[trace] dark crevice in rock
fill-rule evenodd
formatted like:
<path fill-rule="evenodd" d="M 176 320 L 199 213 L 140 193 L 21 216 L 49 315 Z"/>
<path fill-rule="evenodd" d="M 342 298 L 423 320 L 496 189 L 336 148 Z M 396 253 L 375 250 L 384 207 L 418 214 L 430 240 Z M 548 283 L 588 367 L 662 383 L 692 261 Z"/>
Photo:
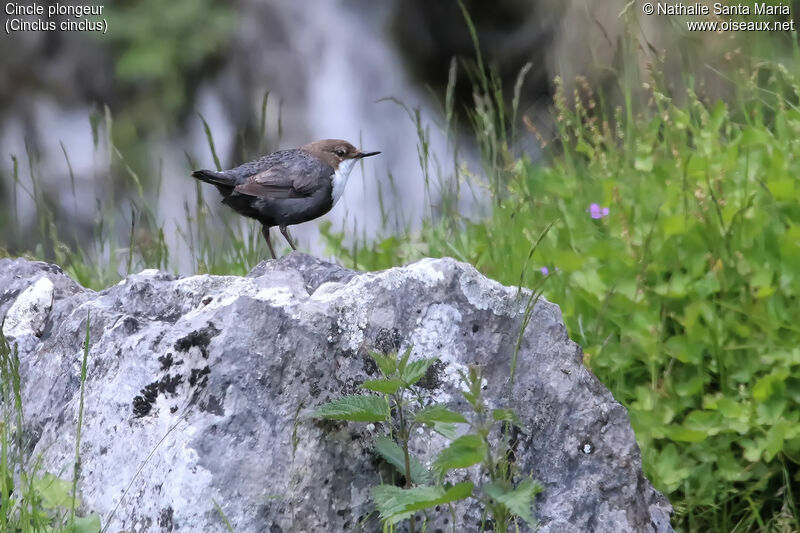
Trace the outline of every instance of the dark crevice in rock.
<path fill-rule="evenodd" d="M 125 334 L 130 335 L 138 331 L 140 327 L 139 321 L 135 318 L 130 316 L 126 316 L 123 320 L 122 326 Z"/>
<path fill-rule="evenodd" d="M 438 360 L 428 367 L 424 376 L 418 381 L 416 385 L 423 389 L 430 390 L 432 391 L 438 389 L 441 385 L 441 376 L 447 365 L 440 360 Z"/>
<path fill-rule="evenodd" d="M 374 343 L 375 349 L 385 355 L 399 350 L 403 340 L 400 331 L 395 327 L 391 328 L 381 328 L 376 335 Z"/>
<path fill-rule="evenodd" d="M 174 512 L 171 506 L 163 508 L 159 514 L 158 520 L 158 524 L 162 531 L 171 532 L 173 529 L 173 516 Z"/>

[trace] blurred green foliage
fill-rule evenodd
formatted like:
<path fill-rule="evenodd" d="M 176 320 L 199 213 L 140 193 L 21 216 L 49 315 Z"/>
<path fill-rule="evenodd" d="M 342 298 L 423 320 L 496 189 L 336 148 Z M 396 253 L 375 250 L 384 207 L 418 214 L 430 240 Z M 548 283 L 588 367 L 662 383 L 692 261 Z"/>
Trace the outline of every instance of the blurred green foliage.
<path fill-rule="evenodd" d="M 153 98 L 157 99 L 162 111 L 171 115 L 185 110 L 188 95 L 193 93 L 191 84 L 200 71 L 213 56 L 222 57 L 235 20 L 235 14 L 230 5 L 216 0 L 175 0 L 168 2 L 153 0 L 131 0 L 111 3 L 106 10 L 108 19 L 118 22 L 106 37 L 115 51 L 115 77 L 121 83 L 150 94 Z"/>
<path fill-rule="evenodd" d="M 113 143 L 125 156 L 129 166 L 149 185 L 153 184 L 152 176 L 158 163 L 152 156 L 154 141 L 174 136 L 196 109 L 197 89 L 223 64 L 237 19 L 233 6 L 224 0 L 173 0 L 166 2 L 155 0 L 120 0 L 106 5 L 105 16 L 113 26 L 110 32 L 95 37 L 108 44 L 114 61 L 113 70 L 115 96 L 107 103 L 114 115 Z M 123 191 L 127 185 L 123 175 L 112 174 L 112 182 Z"/>

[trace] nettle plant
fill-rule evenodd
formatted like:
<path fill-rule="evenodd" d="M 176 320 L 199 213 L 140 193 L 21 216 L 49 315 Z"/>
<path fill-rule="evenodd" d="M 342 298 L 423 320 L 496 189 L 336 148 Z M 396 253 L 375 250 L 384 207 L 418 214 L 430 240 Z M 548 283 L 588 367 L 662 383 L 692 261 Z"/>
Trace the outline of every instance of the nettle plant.
<path fill-rule="evenodd" d="M 438 358 L 428 358 L 410 361 L 411 346 L 405 352 L 386 355 L 370 352 L 381 374 L 379 379 L 368 380 L 361 384 L 364 393 L 344 396 L 322 405 L 307 414 L 310 418 L 384 424 L 388 433 L 375 439 L 374 452 L 396 470 L 404 481 L 403 486 L 383 482 L 372 488 L 371 493 L 385 530 L 392 529 L 400 522 L 409 519 L 409 531 L 415 532 L 415 515 L 446 504 L 453 518 L 453 531 L 457 531 L 452 503 L 474 497 L 483 504 L 482 528 L 501 533 L 523 522 L 533 526 L 532 506 L 536 494 L 541 491 L 540 485 L 531 478 L 518 479 L 513 461 L 513 444 L 515 433 L 525 431 L 515 412 L 510 409 L 489 409 L 481 394 L 484 381 L 480 367 L 470 366 L 467 373 L 460 373 L 464 388 L 461 392 L 473 411 L 465 415 L 450 409 L 442 403 L 428 403 L 418 383 Z M 450 442 L 427 466 L 412 453 L 412 438 L 423 439 L 425 434 L 416 430 L 423 426 L 428 427 Z M 478 464 L 480 485 L 469 480 L 453 483 L 449 482 L 458 472 Z"/>

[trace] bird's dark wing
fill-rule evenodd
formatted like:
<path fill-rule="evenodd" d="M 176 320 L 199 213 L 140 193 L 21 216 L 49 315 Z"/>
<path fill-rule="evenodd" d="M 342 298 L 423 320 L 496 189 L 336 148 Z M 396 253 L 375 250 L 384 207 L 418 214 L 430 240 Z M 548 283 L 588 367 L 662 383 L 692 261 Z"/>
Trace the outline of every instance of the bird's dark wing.
<path fill-rule="evenodd" d="M 272 154 L 250 165 L 246 170 L 249 175 L 233 190 L 237 193 L 251 196 L 275 198 L 300 198 L 312 196 L 316 190 L 323 186 L 330 186 L 330 177 L 333 173 L 333 168 L 301 150 L 290 150 L 276 153 L 283 157 L 273 157 L 277 154 Z"/>
<path fill-rule="evenodd" d="M 237 193 L 252 196 L 260 197 L 283 198 L 296 198 L 305 196 L 293 188 L 293 180 L 282 165 L 276 166 L 262 171 L 249 177 L 245 182 L 237 186 L 234 190 Z"/>

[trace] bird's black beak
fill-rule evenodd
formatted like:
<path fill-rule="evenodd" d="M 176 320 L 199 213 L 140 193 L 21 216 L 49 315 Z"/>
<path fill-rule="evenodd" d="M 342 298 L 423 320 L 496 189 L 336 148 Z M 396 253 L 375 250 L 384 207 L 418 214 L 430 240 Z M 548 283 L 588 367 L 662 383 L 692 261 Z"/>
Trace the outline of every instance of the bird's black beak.
<path fill-rule="evenodd" d="M 375 152 L 360 152 L 357 156 L 357 158 L 363 158 L 380 154 L 382 152 L 378 151 L 373 151 Z"/>

